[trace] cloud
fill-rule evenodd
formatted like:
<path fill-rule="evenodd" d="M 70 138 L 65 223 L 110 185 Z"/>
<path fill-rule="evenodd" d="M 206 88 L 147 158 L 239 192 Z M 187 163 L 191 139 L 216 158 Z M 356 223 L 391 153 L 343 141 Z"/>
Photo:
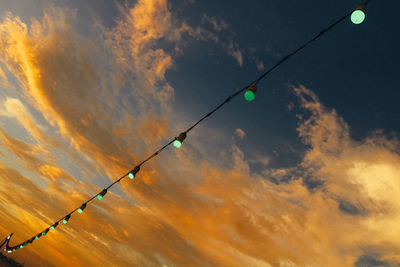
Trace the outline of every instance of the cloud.
<path fill-rule="evenodd" d="M 243 139 L 246 135 L 244 131 L 241 129 L 239 128 L 235 130 L 235 135 L 239 137 L 241 139 Z"/>
<path fill-rule="evenodd" d="M 228 165 L 217 156 L 211 157 L 201 142 L 194 138 L 179 150 L 169 150 L 143 168 L 135 180 L 123 180 L 119 187 L 108 192 L 103 201 L 96 201 L 88 206 L 83 215 L 74 214 L 70 222 L 15 256 L 33 266 L 50 265 L 76 265 L 209 266 L 350 266 L 369 259 L 366 255 L 379 255 L 379 262 L 399 262 L 400 240 L 398 228 L 400 206 L 398 202 L 400 169 L 399 143 L 376 133 L 361 141 L 352 140 L 349 125 L 335 111 L 324 106 L 313 92 L 303 86 L 292 87 L 307 115 L 303 114 L 298 129 L 299 136 L 308 147 L 301 165 L 285 169 L 270 169 L 267 159 L 260 158 L 264 170 L 253 174 L 241 148 L 220 137 L 230 161 Z M 75 11 L 53 8 L 47 10 L 42 20 L 35 20 L 28 26 L 10 13 L 0 25 L 0 60 L 20 83 L 21 95 L 6 100 L 2 113 L 15 118 L 27 131 L 36 143 L 31 144 L 13 137 L 10 128 L 0 131 L 4 151 L 0 166 L 1 232 L 15 231 L 13 242 L 21 241 L 37 233 L 100 190 L 111 178 L 119 176 L 168 136 L 171 123 L 173 89 L 164 76 L 174 63 L 172 53 L 161 47 L 158 42 L 163 39 L 175 44 L 191 29 L 174 19 L 165 0 L 140 1 L 132 7 L 120 7 L 122 14 L 115 27 L 108 29 L 100 24 L 95 25 L 101 36 L 85 37 L 74 28 Z M 63 167 L 61 158 L 68 158 L 72 150 L 88 160 L 83 165 L 77 156 L 68 160 L 74 167 Z M 17 157 L 20 167 L 3 163 Z M 91 173 L 85 182 L 78 179 L 82 173 Z M 44 122 L 39 127 L 37 112 L 43 116 Z M 240 48 L 231 42 L 232 53 Z M 236 52 L 240 65 L 244 58 Z M 309 186 L 312 181 L 319 183 L 317 187 Z M 49 142 L 48 135 L 58 141 Z M 244 136 L 238 129 L 236 135 Z"/>
<path fill-rule="evenodd" d="M 231 41 L 225 45 L 225 46 L 227 53 L 236 59 L 238 65 L 241 67 L 243 66 L 243 57 L 242 53 L 239 48 L 239 45 L 236 43 L 232 41 Z"/>
<path fill-rule="evenodd" d="M 365 230 L 365 236 L 373 236 L 374 238 L 362 244 L 365 240 L 359 240 L 359 246 L 374 246 L 378 247 L 390 244 L 389 248 L 383 253 L 387 258 L 394 251 L 399 249 L 398 234 L 393 224 L 396 220 L 400 219 L 400 207 L 396 197 L 400 192 L 400 171 L 398 163 L 400 162 L 399 152 L 399 144 L 397 140 L 390 140 L 378 133 L 371 134 L 366 140 L 357 141 L 350 138 L 350 127 L 334 110 L 330 110 L 323 106 L 315 94 L 303 86 L 299 86 L 293 90 L 300 98 L 302 106 L 311 112 L 311 116 L 302 123 L 298 129 L 300 135 L 306 144 L 310 145 L 312 149 L 306 154 L 302 166 L 312 175 L 312 179 L 318 180 L 323 183 L 322 189 L 330 198 L 350 204 L 354 212 L 341 208 L 344 212 L 360 215 L 356 223 Z M 398 260 L 398 255 L 393 255 L 393 259 Z"/>
<path fill-rule="evenodd" d="M 257 68 L 259 71 L 263 71 L 265 69 L 264 64 L 262 61 L 256 61 L 257 67 Z"/>
<path fill-rule="evenodd" d="M 228 29 L 229 27 L 228 23 L 222 19 L 217 17 L 208 16 L 207 14 L 203 14 L 202 19 L 202 23 L 208 22 L 209 23 L 212 25 L 214 30 L 218 32 L 224 30 Z"/>
<path fill-rule="evenodd" d="M 0 85 L 5 86 L 3 87 L 8 87 L 9 85 L 8 80 L 2 68 L 0 66 Z"/>
<path fill-rule="evenodd" d="M 3 104 L 4 110 L 0 110 L 0 115 L 9 117 L 17 119 L 20 125 L 27 130 L 30 135 L 36 140 L 49 144 L 50 146 L 60 148 L 61 144 L 57 139 L 50 135 L 45 133 L 45 127 L 41 126 L 39 122 L 38 122 L 27 108 L 20 100 L 16 98 L 12 98 L 8 97 Z M 49 152 L 42 146 L 41 147 L 43 153 Z"/>

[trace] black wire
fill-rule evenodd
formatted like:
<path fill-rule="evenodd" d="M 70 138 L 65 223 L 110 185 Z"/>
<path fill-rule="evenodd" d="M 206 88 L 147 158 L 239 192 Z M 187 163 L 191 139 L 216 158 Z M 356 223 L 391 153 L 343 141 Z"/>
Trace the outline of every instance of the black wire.
<path fill-rule="evenodd" d="M 238 90 L 229 96 L 220 104 L 196 122 L 185 131 L 183 133 L 187 134 L 188 133 L 204 120 L 209 117 L 218 110 L 228 103 L 234 98 L 247 89 L 250 85 L 254 84 L 256 85 L 276 68 L 293 56 L 303 49 L 326 33 L 338 24 L 344 20 L 351 15 L 354 10 L 351 11 L 339 19 L 322 30 L 316 35 L 312 38 L 284 57 L 271 67 L 263 73 L 255 80 L 251 83 L 241 89 Z M 177 138 L 174 138 L 139 164 L 136 166 L 140 167 L 148 161 L 157 156 L 166 148 L 174 142 Z M 78 210 L 82 205 L 87 204 L 93 200 L 99 194 L 97 194 L 72 211 L 54 223 L 58 223 Z M 128 172 L 117 180 L 104 189 L 107 190 L 120 181 L 126 177 L 130 173 Z M 362 5 L 366 6 L 372 1 L 370 0 L 366 0 Z M 41 234 L 49 228 L 47 228 L 41 232 L 37 235 L 35 237 Z M 22 245 L 32 239 L 29 239 L 21 243 Z M 15 246 L 17 247 L 21 245 Z"/>
<path fill-rule="evenodd" d="M 154 157 L 158 155 L 167 147 L 171 144 L 177 139 L 175 138 L 172 140 L 157 151 L 137 165 L 138 166 L 140 167 L 141 166 L 148 161 Z"/>

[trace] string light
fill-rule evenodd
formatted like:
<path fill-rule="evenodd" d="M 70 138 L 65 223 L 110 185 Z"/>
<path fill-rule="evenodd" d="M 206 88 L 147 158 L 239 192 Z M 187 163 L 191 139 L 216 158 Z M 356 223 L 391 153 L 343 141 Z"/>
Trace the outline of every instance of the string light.
<path fill-rule="evenodd" d="M 235 97 L 244 92 L 244 96 L 247 101 L 253 101 L 255 98 L 255 94 L 257 90 L 257 84 L 265 77 L 280 65 L 297 53 L 326 33 L 338 24 L 350 16 L 353 23 L 358 24 L 362 23 L 365 18 L 365 13 L 366 7 L 371 0 L 366 0 L 364 4 L 359 6 L 353 11 L 347 14 L 324 29 L 312 38 L 284 57 L 262 74 L 253 82 L 243 88 L 238 90 L 229 96 L 220 104 L 204 116 L 185 131 L 148 157 L 139 164 L 132 170 L 114 182 L 105 189 L 104 189 L 98 194 L 92 197 L 78 208 L 74 210 L 51 226 L 31 239 L 29 243 L 31 243 L 35 240 L 39 240 L 40 237 L 46 235 L 50 228 L 53 230 L 57 227 L 58 222 L 62 220 L 63 224 L 67 224 L 72 214 L 76 211 L 81 214 L 88 203 L 92 201 L 95 198 L 102 200 L 108 189 L 120 181 L 127 176 L 133 180 L 140 169 L 140 166 L 159 154 L 167 147 L 172 144 L 175 148 L 180 148 L 188 133 L 204 120 L 209 117 L 223 106 L 229 102 Z M 11 233 L 5 245 L 5 250 L 9 251 L 23 249 L 28 243 L 28 241 L 14 247 L 8 247 L 8 242 L 12 235 Z"/>
<path fill-rule="evenodd" d="M 47 228 L 42 234 L 42 236 L 46 236 L 46 235 L 49 231 L 51 229 Z"/>
<path fill-rule="evenodd" d="M 133 170 L 128 173 L 128 177 L 131 179 L 134 179 L 136 175 L 139 171 L 140 170 L 140 166 L 136 166 Z"/>
<path fill-rule="evenodd" d="M 176 137 L 173 143 L 174 147 L 179 148 L 180 148 L 182 144 L 186 137 L 186 133 L 185 132 L 181 133 L 178 137 Z"/>
<path fill-rule="evenodd" d="M 57 222 L 53 224 L 50 228 L 52 230 L 56 230 L 54 229 L 58 226 L 59 222 Z"/>
<path fill-rule="evenodd" d="M 102 200 L 104 196 L 107 192 L 107 189 L 103 189 L 97 196 L 98 201 L 99 200 Z"/>
<path fill-rule="evenodd" d="M 68 215 L 64 218 L 62 222 L 64 223 L 62 224 L 67 224 L 71 216 L 70 214 Z"/>
<path fill-rule="evenodd" d="M 250 102 L 254 100 L 256 91 L 257 91 L 257 85 L 255 84 L 251 84 L 247 90 L 244 95 L 245 99 L 246 100 Z"/>
<path fill-rule="evenodd" d="M 365 20 L 366 14 L 365 16 L 366 9 L 365 5 L 358 5 L 356 9 L 352 12 L 351 17 L 351 21 L 355 24 L 360 24 Z"/>
<path fill-rule="evenodd" d="M 80 214 L 83 213 L 83 211 L 86 207 L 86 203 L 84 204 L 77 210 L 79 214 L 80 212 Z"/>

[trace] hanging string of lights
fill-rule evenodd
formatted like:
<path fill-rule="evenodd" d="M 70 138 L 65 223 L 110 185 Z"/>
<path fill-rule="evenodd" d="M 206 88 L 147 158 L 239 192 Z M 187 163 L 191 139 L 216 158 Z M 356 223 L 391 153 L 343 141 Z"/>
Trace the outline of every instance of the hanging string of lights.
<path fill-rule="evenodd" d="M 324 29 L 312 38 L 284 57 L 274 65 L 263 73 L 255 80 L 241 89 L 238 90 L 229 96 L 220 104 L 196 122 L 185 131 L 181 133 L 158 150 L 145 159 L 131 170 L 112 183 L 110 185 L 70 212 L 56 221 L 50 226 L 31 238 L 15 246 L 8 246 L 10 240 L 13 235 L 13 233 L 9 235 L 3 243 L 5 245 L 3 249 L 9 253 L 11 253 L 16 250 L 22 249 L 35 241 L 46 236 L 48 232 L 53 231 L 58 227 L 60 223 L 67 224 L 72 215 L 76 212 L 82 214 L 84 210 L 90 202 L 96 199 L 100 201 L 104 198 L 110 188 L 123 179 L 127 177 L 131 179 L 135 178 L 140 170 L 141 166 L 151 159 L 157 156 L 166 148 L 172 144 L 176 148 L 180 148 L 188 133 L 192 130 L 205 119 L 209 117 L 223 106 L 231 101 L 235 97 L 244 92 L 244 98 L 248 101 L 254 101 L 258 83 L 281 64 L 319 38 L 345 19 L 349 17 L 354 24 L 359 24 L 363 22 L 365 18 L 366 7 L 370 2 L 371 0 L 364 1 L 365 2 Z"/>

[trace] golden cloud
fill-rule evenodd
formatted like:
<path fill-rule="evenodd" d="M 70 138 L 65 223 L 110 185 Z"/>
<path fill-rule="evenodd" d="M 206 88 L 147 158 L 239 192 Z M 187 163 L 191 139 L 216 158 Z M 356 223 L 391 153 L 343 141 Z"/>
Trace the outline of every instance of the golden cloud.
<path fill-rule="evenodd" d="M 387 261 L 399 261 L 400 239 L 397 223 L 400 218 L 400 207 L 397 199 L 400 192 L 398 142 L 375 135 L 361 141 L 351 140 L 348 125 L 335 111 L 324 107 L 315 94 L 302 85 L 293 89 L 301 101 L 301 105 L 312 114 L 299 125 L 299 135 L 310 148 L 296 172 L 291 169 L 273 170 L 266 165 L 263 174 L 253 174 L 240 148 L 232 144 L 231 165 L 227 167 L 216 160 L 206 160 L 208 155 L 195 150 L 195 144 L 174 152 L 166 152 L 161 161 L 151 162 L 143 168 L 135 181 L 122 180 L 119 193 L 109 192 L 103 201 L 97 201 L 87 207 L 82 215 L 74 214 L 71 221 L 26 249 L 15 254 L 15 258 L 32 266 L 50 265 L 81 266 L 102 265 L 113 266 L 247 266 L 351 266 L 371 246 Z M 72 150 L 86 158 L 87 164 L 81 163 L 78 155 L 69 160 L 83 170 L 79 173 L 116 177 L 125 172 L 139 157 L 150 151 L 149 145 L 168 136 L 173 89 L 164 78 L 165 71 L 173 65 L 172 55 L 157 46 L 156 40 L 167 37 L 172 31 L 176 42 L 183 29 L 172 19 L 166 0 L 140 1 L 122 16 L 113 30 L 102 28 L 107 55 L 116 55 L 116 59 L 107 65 L 111 70 L 105 71 L 94 59 L 107 61 L 109 57 L 99 58 L 97 41 L 83 36 L 73 26 L 74 11 L 55 8 L 48 10 L 42 21 L 34 20 L 29 27 L 10 13 L 0 25 L 0 60 L 19 81 L 22 92 L 19 99 L 7 99 L 4 111 L 17 119 L 36 143 L 32 144 L 14 137 L 5 128 L 0 131 L 1 142 L 7 158 L 0 161 L 1 232 L 15 231 L 13 242 L 22 241 L 37 233 L 100 190 L 90 182 L 80 180 L 75 169 L 62 166 L 58 153 L 69 156 Z M 29 112 L 28 105 L 43 116 L 48 125 L 38 126 L 37 119 Z M 21 163 L 17 169 L 3 163 L 15 156 Z M 289 182 L 276 184 L 271 179 L 293 174 Z M 321 181 L 321 186 L 310 190 L 307 186 L 307 179 Z M 104 73 L 108 73 L 114 84 L 106 91 Z M 125 92 L 124 83 L 131 85 L 132 92 Z M 129 73 L 136 77 L 132 81 L 124 75 Z M 132 108 L 132 103 L 137 103 L 139 111 Z"/>

